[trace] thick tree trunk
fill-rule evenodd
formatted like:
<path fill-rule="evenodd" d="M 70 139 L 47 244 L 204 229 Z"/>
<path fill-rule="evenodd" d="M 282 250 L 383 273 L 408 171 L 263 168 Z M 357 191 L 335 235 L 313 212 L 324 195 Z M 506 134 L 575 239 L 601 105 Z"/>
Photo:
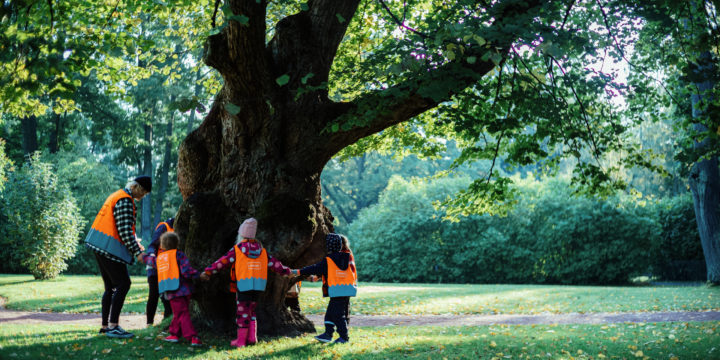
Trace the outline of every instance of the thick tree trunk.
<path fill-rule="evenodd" d="M 37 129 L 37 118 L 33 115 L 29 116 L 21 119 L 22 135 L 22 146 L 24 154 L 27 155 L 31 154 L 38 150 Z"/>

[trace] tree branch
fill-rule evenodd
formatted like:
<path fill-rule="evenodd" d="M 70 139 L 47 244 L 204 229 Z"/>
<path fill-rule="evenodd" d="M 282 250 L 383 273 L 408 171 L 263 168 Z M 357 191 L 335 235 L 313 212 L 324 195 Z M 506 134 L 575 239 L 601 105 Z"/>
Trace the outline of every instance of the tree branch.
<path fill-rule="evenodd" d="M 301 79 L 312 72 L 313 76 L 307 81 L 307 85 L 317 85 L 327 82 L 331 66 L 337 50 L 358 7 L 360 0 L 311 0 L 307 3 L 309 9 L 287 17 L 278 22 L 275 35 L 268 45 L 274 64 L 275 75 L 279 76 L 287 74 L 290 78 L 286 89 L 296 89 L 301 86 Z"/>
<path fill-rule="evenodd" d="M 353 118 L 356 122 L 365 120 L 365 124 L 326 135 L 329 139 L 323 143 L 326 148 L 319 154 L 314 154 L 320 157 L 332 156 L 343 148 L 365 137 L 407 120 L 437 106 L 442 102 L 449 100 L 455 95 L 472 85 L 497 66 L 492 60 L 481 61 L 483 47 L 467 48 L 464 57 L 459 57 L 441 66 L 433 71 L 429 71 L 387 89 L 367 94 L 344 106 L 339 116 Z M 539 5 L 541 1 L 529 1 L 516 6 L 506 6 L 491 27 L 501 29 L 514 14 L 526 14 Z M 507 54 L 516 36 L 502 36 L 502 43 L 494 42 L 489 48 L 498 50 L 499 54 Z M 477 61 L 471 64 L 465 60 L 470 56 L 476 56 Z M 442 96 L 429 97 L 427 94 L 433 92 L 442 92 Z M 440 91 L 428 89 L 439 89 Z"/>
<path fill-rule="evenodd" d="M 428 38 L 430 36 L 417 30 L 406 25 L 405 25 L 404 21 L 405 17 L 405 13 L 403 14 L 403 18 L 402 20 L 397 17 L 386 4 L 383 0 L 378 0 L 387 13 L 391 16 L 392 20 L 400 27 L 409 30 L 418 35 L 424 39 Z"/>

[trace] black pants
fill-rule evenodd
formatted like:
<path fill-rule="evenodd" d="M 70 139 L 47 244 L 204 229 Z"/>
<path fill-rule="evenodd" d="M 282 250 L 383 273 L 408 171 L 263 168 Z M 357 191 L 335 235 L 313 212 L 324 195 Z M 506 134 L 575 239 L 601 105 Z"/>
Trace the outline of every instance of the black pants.
<path fill-rule="evenodd" d="M 334 331 L 333 327 L 337 327 L 337 331 L 339 336 L 346 340 L 349 340 L 347 327 L 349 312 L 349 297 L 332 297 L 329 302 L 324 319 L 325 323 L 326 331 L 329 335 L 332 335 Z"/>
<path fill-rule="evenodd" d="M 147 324 L 153 324 L 155 315 L 157 308 L 159 298 L 162 302 L 164 310 L 163 314 L 165 319 L 172 314 L 172 310 L 169 301 L 159 295 L 158 280 L 158 275 L 152 275 L 147 278 L 148 279 L 149 291 L 148 298 L 146 306 L 146 312 Z"/>
<path fill-rule="evenodd" d="M 131 282 L 127 267 L 125 264 L 111 260 L 95 252 L 94 252 L 104 284 L 105 290 L 101 300 L 102 310 L 102 325 L 107 326 L 108 322 L 118 324 L 120 314 L 124 303 L 125 298 L 130 288 Z"/>

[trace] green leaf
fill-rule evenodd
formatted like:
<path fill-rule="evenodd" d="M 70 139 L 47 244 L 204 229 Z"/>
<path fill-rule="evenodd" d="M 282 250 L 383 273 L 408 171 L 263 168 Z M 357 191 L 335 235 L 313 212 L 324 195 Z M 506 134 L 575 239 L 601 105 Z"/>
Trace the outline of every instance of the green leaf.
<path fill-rule="evenodd" d="M 247 26 L 249 23 L 249 17 L 241 14 L 239 15 L 233 15 L 228 17 L 229 20 L 233 20 L 238 22 L 239 23 L 244 26 Z"/>
<path fill-rule="evenodd" d="M 309 5 L 308 7 L 307 3 L 304 3 L 300 5 L 302 11 L 308 11 L 309 9 Z"/>
<path fill-rule="evenodd" d="M 331 127 L 331 131 L 333 132 L 337 132 L 339 129 L 339 125 L 336 123 L 334 123 Z"/>
<path fill-rule="evenodd" d="M 309 73 L 302 78 L 301 77 L 301 82 L 302 84 L 306 84 L 308 80 L 314 76 L 314 73 Z"/>
<path fill-rule="evenodd" d="M 279 77 L 275 80 L 278 85 L 280 86 L 284 86 L 285 85 L 289 82 L 290 78 L 291 77 L 287 74 L 285 74 Z"/>
<path fill-rule="evenodd" d="M 241 107 L 234 104 L 228 102 L 228 103 L 225 104 L 225 110 L 229 113 L 233 115 L 237 115 L 241 110 Z"/>
<path fill-rule="evenodd" d="M 340 23 L 344 23 L 346 20 L 341 14 L 337 13 L 336 12 L 336 16 L 337 18 Z"/>

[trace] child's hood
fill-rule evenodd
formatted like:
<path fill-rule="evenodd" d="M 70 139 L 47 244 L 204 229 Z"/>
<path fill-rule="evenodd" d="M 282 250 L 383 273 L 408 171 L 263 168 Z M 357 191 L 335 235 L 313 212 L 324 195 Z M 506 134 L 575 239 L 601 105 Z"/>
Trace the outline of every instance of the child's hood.
<path fill-rule="evenodd" d="M 328 255 L 340 270 L 346 270 L 348 267 L 350 263 L 350 253 L 346 252 L 335 252 Z"/>

